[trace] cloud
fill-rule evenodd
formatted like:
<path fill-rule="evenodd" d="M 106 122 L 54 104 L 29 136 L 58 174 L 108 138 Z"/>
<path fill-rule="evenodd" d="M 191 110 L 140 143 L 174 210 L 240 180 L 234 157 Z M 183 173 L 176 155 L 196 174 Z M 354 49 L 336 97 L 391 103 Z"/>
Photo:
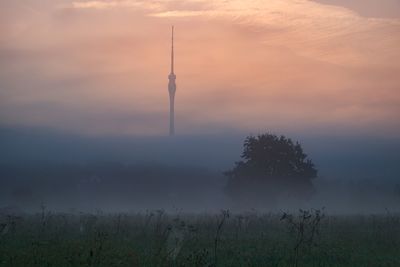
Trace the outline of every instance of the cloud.
<path fill-rule="evenodd" d="M 165 18 L 172 17 L 176 18 L 183 17 L 191 17 L 200 16 L 204 16 L 208 14 L 208 12 L 206 13 L 203 11 L 195 11 L 191 10 L 189 11 L 170 11 L 155 13 L 150 14 L 150 16 L 159 17 L 167 17 Z"/>
<path fill-rule="evenodd" d="M 144 1 L 136 0 L 138 1 L 126 0 L 120 0 L 116 1 L 75 1 L 71 3 L 71 7 L 77 9 L 98 9 L 121 8 L 143 8 L 152 10 L 153 9 L 158 9 L 162 6 L 161 2 L 153 1 Z"/>
<path fill-rule="evenodd" d="M 236 0 L 218 1 L 195 0 L 187 1 L 75 1 L 59 0 L 39 4 L 32 1 L 32 7 L 43 16 L 13 4 L 5 4 L 9 15 L 2 17 L 4 33 L 0 38 L 0 123 L 47 126 L 88 133 L 111 133 L 154 134 L 166 132 L 168 112 L 167 76 L 169 71 L 170 33 L 171 23 L 176 25 L 176 66 L 178 89 L 176 97 L 177 127 L 180 133 L 214 133 L 227 129 L 248 132 L 270 129 L 277 131 L 303 131 L 327 133 L 337 132 L 341 133 L 360 132 L 374 134 L 394 135 L 399 133 L 400 95 L 398 91 L 400 79 L 397 74 L 400 70 L 400 22 L 396 19 L 383 19 L 365 18 L 346 8 L 326 5 L 304 0 L 240 1 Z"/>
<path fill-rule="evenodd" d="M 269 45 L 280 46 L 284 45 L 302 56 L 310 57 L 336 64 L 379 64 L 386 61 L 394 56 L 398 55 L 397 48 L 387 52 L 383 57 L 376 54 L 390 47 L 394 48 L 395 44 L 400 42 L 400 20 L 394 19 L 367 19 L 350 10 L 343 7 L 323 5 L 307 0 L 290 0 L 250 1 L 230 0 L 226 1 L 188 0 L 185 3 L 202 3 L 197 10 L 191 9 L 176 5 L 176 1 L 152 1 L 148 2 L 136 1 L 95 1 L 73 2 L 73 7 L 97 8 L 126 7 L 141 8 L 147 11 L 150 16 L 165 18 L 199 17 L 205 19 L 224 19 L 248 27 L 253 27 L 262 31 L 263 28 L 274 28 L 280 30 L 273 35 L 268 35 L 263 41 Z"/>
<path fill-rule="evenodd" d="M 354 11 L 363 16 L 370 17 L 395 18 L 400 18 L 400 2 L 397 0 L 314 0 L 314 1 L 325 4 L 341 6 L 348 8 Z"/>

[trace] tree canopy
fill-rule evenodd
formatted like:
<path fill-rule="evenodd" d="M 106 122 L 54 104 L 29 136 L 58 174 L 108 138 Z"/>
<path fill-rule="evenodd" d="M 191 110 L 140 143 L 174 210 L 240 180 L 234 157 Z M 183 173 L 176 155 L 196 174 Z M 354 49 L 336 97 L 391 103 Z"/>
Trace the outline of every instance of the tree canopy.
<path fill-rule="evenodd" d="M 244 150 L 241 156 L 242 160 L 235 163 L 234 168 L 226 173 L 229 178 L 227 188 L 229 194 L 235 198 L 239 198 L 250 195 L 255 196 L 265 195 L 270 200 L 275 198 L 279 195 L 285 193 L 295 196 L 305 196 L 310 195 L 313 190 L 312 179 L 317 178 L 317 171 L 313 163 L 304 152 L 301 146 L 298 142 L 294 142 L 289 138 L 267 133 L 256 136 L 250 136 L 245 139 L 244 144 Z"/>

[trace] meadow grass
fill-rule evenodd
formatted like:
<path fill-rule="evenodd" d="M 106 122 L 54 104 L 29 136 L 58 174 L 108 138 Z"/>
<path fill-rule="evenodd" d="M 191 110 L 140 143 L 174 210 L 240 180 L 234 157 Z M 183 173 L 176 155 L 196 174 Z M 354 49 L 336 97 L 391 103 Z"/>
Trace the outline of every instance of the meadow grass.
<path fill-rule="evenodd" d="M 312 210 L 278 214 L 261 214 L 254 212 L 235 214 L 225 211 L 218 214 L 167 214 L 163 210 L 132 214 L 104 214 L 100 212 L 93 214 L 84 213 L 74 214 L 55 213 L 47 212 L 43 209 L 40 213 L 20 216 L 2 215 L 0 223 L 0 266 L 52 266 L 56 267 L 99 266 L 146 266 L 150 267 L 165 266 L 308 266 L 358 267 L 400 266 L 400 215 L 375 215 L 329 216 L 320 211 Z"/>

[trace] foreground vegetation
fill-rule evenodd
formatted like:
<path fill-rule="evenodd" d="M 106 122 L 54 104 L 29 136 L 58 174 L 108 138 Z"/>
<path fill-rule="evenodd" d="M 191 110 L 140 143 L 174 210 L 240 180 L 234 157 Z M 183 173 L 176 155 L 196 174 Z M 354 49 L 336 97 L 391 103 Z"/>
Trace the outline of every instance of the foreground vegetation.
<path fill-rule="evenodd" d="M 300 211 L 295 214 L 259 214 L 255 212 L 240 214 L 230 214 L 227 210 L 215 215 L 166 214 L 163 210 L 136 214 L 76 214 L 49 213 L 44 208 L 41 213 L 30 215 L 2 215 L 0 223 L 0 266 L 53 266 L 58 267 L 69 266 L 73 267 L 82 266 L 151 266 L 324 266 L 347 266 L 351 267 L 382 266 L 400 266 L 400 216 L 391 214 L 362 216 L 328 216 L 319 210 Z"/>

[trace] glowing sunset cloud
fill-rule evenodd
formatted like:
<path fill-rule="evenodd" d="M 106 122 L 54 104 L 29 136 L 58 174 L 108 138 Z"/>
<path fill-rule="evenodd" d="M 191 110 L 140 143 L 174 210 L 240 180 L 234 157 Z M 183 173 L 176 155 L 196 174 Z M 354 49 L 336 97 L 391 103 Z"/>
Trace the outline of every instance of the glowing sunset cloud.
<path fill-rule="evenodd" d="M 398 135 L 400 128 L 400 19 L 364 17 L 349 9 L 306 0 L 241 1 L 237 0 L 135 1 L 130 0 L 112 1 L 10 1 L 0 3 L 0 58 L 0 120 L 2 124 L 45 126 L 86 133 L 141 134 L 166 134 L 168 119 L 168 95 L 165 89 L 169 64 L 169 28 L 173 23 L 179 31 L 176 41 L 176 67 L 179 72 L 179 94 L 176 105 L 176 113 L 180 133 L 215 133 L 227 131 L 254 132 L 267 129 L 271 130 L 321 133 Z"/>

